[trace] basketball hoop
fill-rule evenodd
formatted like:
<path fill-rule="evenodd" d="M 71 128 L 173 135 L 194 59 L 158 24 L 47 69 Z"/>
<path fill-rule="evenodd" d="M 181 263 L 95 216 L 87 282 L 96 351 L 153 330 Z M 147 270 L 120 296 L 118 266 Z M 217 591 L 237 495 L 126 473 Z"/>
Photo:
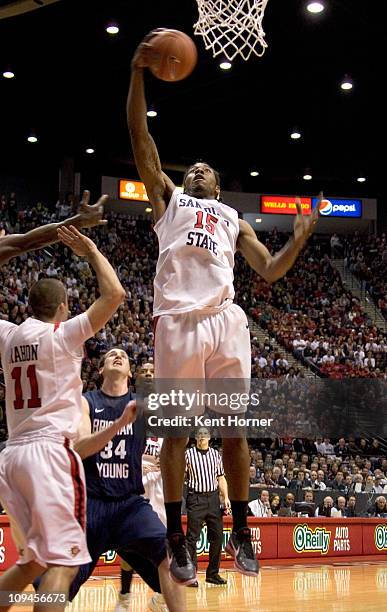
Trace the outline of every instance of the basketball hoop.
<path fill-rule="evenodd" d="M 264 13 L 268 0 L 197 0 L 199 14 L 199 18 L 194 27 L 194 35 L 202 35 L 206 49 L 212 49 L 213 57 L 222 54 L 231 61 L 239 54 L 245 61 L 249 59 L 252 53 L 260 57 L 264 54 L 267 45 L 262 25 Z"/>

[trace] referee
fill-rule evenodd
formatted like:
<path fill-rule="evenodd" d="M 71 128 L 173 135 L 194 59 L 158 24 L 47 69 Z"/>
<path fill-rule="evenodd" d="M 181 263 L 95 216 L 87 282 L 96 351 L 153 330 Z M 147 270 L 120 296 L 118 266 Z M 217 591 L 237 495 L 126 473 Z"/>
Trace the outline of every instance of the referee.
<path fill-rule="evenodd" d="M 210 434 L 207 428 L 203 427 L 198 430 L 196 437 L 196 446 L 186 450 L 185 457 L 187 490 L 187 546 L 193 563 L 197 566 L 196 546 L 200 535 L 203 524 L 207 525 L 208 539 L 210 543 L 209 556 L 209 562 L 206 573 L 206 582 L 218 585 L 224 585 L 227 581 L 222 578 L 219 573 L 223 536 L 223 526 L 219 495 L 219 489 L 225 500 L 224 504 L 228 513 L 231 508 L 221 455 L 217 450 L 209 447 Z M 189 586 L 198 586 L 198 581 Z"/>

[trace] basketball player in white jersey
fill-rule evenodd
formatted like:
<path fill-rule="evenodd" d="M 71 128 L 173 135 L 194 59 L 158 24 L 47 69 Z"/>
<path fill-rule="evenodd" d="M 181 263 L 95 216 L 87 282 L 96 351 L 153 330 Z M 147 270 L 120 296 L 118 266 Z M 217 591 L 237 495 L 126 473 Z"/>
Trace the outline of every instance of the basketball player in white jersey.
<path fill-rule="evenodd" d="M 142 460 L 143 478 L 143 484 L 145 491 L 145 497 L 149 499 L 152 506 L 158 515 L 161 521 L 166 525 L 166 519 L 163 490 L 162 476 L 160 468 L 160 458 L 163 441 L 163 438 L 153 437 L 146 440 L 146 445 Z M 147 362 L 141 366 L 139 376 L 146 379 L 154 379 L 154 363 Z"/>
<path fill-rule="evenodd" d="M 29 251 L 39 249 L 58 241 L 57 230 L 63 226 L 67 227 L 71 225 L 79 229 L 98 225 L 107 224 L 103 219 L 104 205 L 108 199 L 107 195 L 102 196 L 95 205 L 89 205 L 90 191 L 84 191 L 82 200 L 80 206 L 80 213 L 62 222 L 49 224 L 34 229 L 24 234 L 11 234 L 7 235 L 4 229 L 0 230 L 0 265 L 7 263 L 11 258 L 19 256 Z"/>
<path fill-rule="evenodd" d="M 291 268 L 317 221 L 319 207 L 308 217 L 303 216 L 299 198 L 292 237 L 280 252 L 273 255 L 258 240 L 251 226 L 238 218 L 237 211 L 219 201 L 220 187 L 218 174 L 206 162 L 195 163 L 186 172 L 183 185 L 184 193 L 180 193 L 162 169 L 157 149 L 147 127 L 143 69 L 149 65 L 150 50 L 145 40 L 138 48 L 132 61 L 132 70 L 127 109 L 128 125 L 137 168 L 152 205 L 159 245 L 159 256 L 154 283 L 154 315 L 157 325 L 155 336 L 155 379 L 170 379 L 251 379 L 250 337 L 246 315 L 234 303 L 233 271 L 235 250 L 239 250 L 253 269 L 269 283 L 280 278 Z M 233 556 L 236 568 L 243 573 L 255 576 L 258 572 L 258 562 L 253 552 L 247 521 L 249 474 L 249 459 L 247 441 L 240 438 L 223 438 L 223 460 L 229 488 L 233 519 L 233 529 L 227 551 Z M 184 458 L 186 438 L 165 438 L 161 455 L 171 572 L 175 579 L 187 584 L 195 578 L 195 570 L 186 547 L 181 524 L 181 497 L 185 463 Z"/>
<path fill-rule="evenodd" d="M 125 297 L 125 292 L 111 266 L 92 241 L 72 226 L 58 229 L 58 237 L 79 256 L 86 257 L 96 273 L 100 296 L 86 312 L 69 320 L 66 287 L 56 279 L 42 279 L 31 288 L 28 301 L 34 315 L 19 326 L 0 320 L 0 350 L 6 386 L 6 411 L 9 436 L 6 448 L 0 455 L 0 500 L 10 518 L 13 535 L 19 554 L 19 562 L 0 576 L 0 591 L 21 591 L 38 576 L 43 574 L 38 592 L 68 592 L 69 585 L 79 565 L 90 560 L 84 531 L 86 499 L 83 468 L 80 458 L 72 449 L 70 441 L 76 436 L 82 413 L 80 409 L 82 388 L 80 372 L 83 355 L 83 343 L 101 329 L 112 316 Z M 34 610 L 64 610 L 66 603 L 61 601 L 46 608 L 37 604 Z"/>

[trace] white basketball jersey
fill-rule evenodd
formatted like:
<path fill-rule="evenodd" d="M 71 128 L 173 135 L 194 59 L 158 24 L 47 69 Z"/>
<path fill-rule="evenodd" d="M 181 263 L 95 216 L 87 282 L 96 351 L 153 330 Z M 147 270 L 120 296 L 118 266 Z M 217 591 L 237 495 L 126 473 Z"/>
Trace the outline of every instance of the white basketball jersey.
<path fill-rule="evenodd" d="M 142 459 L 143 465 L 149 466 L 153 467 L 157 465 L 159 461 L 163 440 L 163 438 L 147 438 L 146 442 L 146 446 L 143 455 Z"/>
<path fill-rule="evenodd" d="M 222 310 L 234 297 L 233 276 L 234 258 L 239 230 L 238 213 L 230 207 L 215 200 L 198 199 L 175 190 L 166 211 L 154 228 L 159 240 L 159 255 L 154 283 L 154 316 L 165 314 L 176 314 L 196 310 L 211 312 Z"/>
<path fill-rule="evenodd" d="M 87 312 L 65 322 L 55 324 L 43 322 L 33 318 L 29 318 L 19 326 L 0 320 L 0 350 L 6 385 L 6 410 L 9 439 L 30 439 L 43 436 L 75 438 L 81 417 L 81 403 L 82 383 L 80 375 L 84 341 L 93 335 Z"/>
<path fill-rule="evenodd" d="M 148 438 L 146 441 L 146 447 L 142 459 L 142 463 L 143 467 L 153 468 L 157 468 L 157 470 L 143 473 L 144 496 L 149 499 L 152 506 L 165 526 L 166 524 L 166 518 L 164 502 L 162 474 L 159 465 L 159 459 L 163 442 L 163 438 Z"/>

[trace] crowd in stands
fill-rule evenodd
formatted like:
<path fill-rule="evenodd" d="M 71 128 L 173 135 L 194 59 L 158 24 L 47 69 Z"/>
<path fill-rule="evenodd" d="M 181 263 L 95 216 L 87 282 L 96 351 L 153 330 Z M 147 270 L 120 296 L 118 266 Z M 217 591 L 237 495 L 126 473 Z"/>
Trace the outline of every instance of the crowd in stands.
<path fill-rule="evenodd" d="M 328 253 L 324 251 L 316 236 L 300 255 L 294 267 L 271 287 L 239 261 L 237 267 L 237 288 L 239 301 L 248 308 L 254 320 L 267 331 L 268 335 L 297 357 L 305 364 L 320 375 L 336 379 L 349 378 L 386 378 L 386 371 L 387 336 L 373 324 L 360 302 L 343 284 L 339 272 L 331 265 Z M 285 243 L 286 237 L 274 231 L 260 237 L 270 251 L 276 251 Z M 267 359 L 267 353 L 259 356 Z M 257 368 L 262 369 L 258 361 Z"/>
<path fill-rule="evenodd" d="M 133 376 L 142 363 L 153 359 L 153 333 L 152 320 L 153 278 L 157 255 L 157 249 L 150 220 L 134 219 L 125 215 L 109 214 L 107 226 L 89 231 L 89 235 L 97 241 L 100 248 L 116 268 L 121 282 L 126 289 L 127 297 L 125 302 L 118 310 L 110 324 L 86 344 L 87 357 L 84 361 L 82 372 L 85 391 L 94 389 L 98 383 L 100 359 L 105 352 L 116 345 L 121 345 L 127 352 L 130 360 Z M 19 325 L 28 315 L 28 292 L 32 284 L 44 275 L 61 280 L 67 287 L 69 307 L 72 317 L 86 310 L 95 299 L 96 293 L 94 278 L 87 262 L 77 257 L 61 244 L 56 244 L 46 249 L 12 260 L 0 269 L 0 282 L 2 289 L 0 296 L 0 315 Z M 52 220 L 52 215 L 41 205 L 40 210 L 36 208 L 19 214 L 18 222 L 15 227 L 16 231 L 25 232 L 32 228 Z M 70 211 L 66 210 L 66 217 Z"/>
<path fill-rule="evenodd" d="M 372 324 L 360 303 L 342 283 L 338 272 L 331 266 L 328 254 L 330 246 L 314 237 L 284 278 L 270 286 L 261 279 L 237 256 L 235 272 L 236 301 L 267 331 L 267 338 L 263 344 L 252 335 L 252 376 L 262 378 L 276 378 L 284 376 L 291 379 L 302 378 L 303 369 L 291 367 L 282 353 L 275 351 L 272 343 L 274 339 L 318 374 L 340 379 L 346 377 L 386 377 L 387 337 Z M 134 371 L 141 362 L 153 357 L 152 308 L 152 283 L 157 257 L 157 246 L 150 219 L 134 219 L 127 215 L 110 214 L 107 227 L 90 232 L 118 271 L 120 279 L 127 291 L 128 300 L 105 331 L 88 343 L 89 363 L 84 367 L 89 386 L 93 386 L 97 378 L 96 368 L 100 355 L 116 344 L 122 344 L 128 352 Z M 86 308 L 95 297 L 93 278 L 87 265 L 56 244 L 48 252 L 39 252 L 7 266 L 8 274 L 2 273 L 5 293 L 0 299 L 0 311 L 9 316 L 11 321 L 20 322 L 27 314 L 27 298 L 29 285 L 41 274 L 57 277 L 67 284 L 71 313 L 77 314 Z M 31 209 L 18 212 L 18 219 L 14 226 L 16 231 L 24 231 L 57 218 L 63 219 L 72 213 L 74 203 L 71 195 L 56 205 L 55 213 L 49 212 L 42 203 Z M 279 250 L 287 240 L 287 235 L 275 231 L 260 234 L 259 239 L 273 252 Z M 1 195 L 2 212 L 16 199 L 13 193 L 9 199 Z M 375 244 L 385 245 L 383 235 Z M 360 237 L 355 234 L 353 238 L 354 244 Z"/>
<path fill-rule="evenodd" d="M 301 428 L 309 427 L 310 439 L 289 437 L 270 440 L 255 439 L 251 454 L 251 486 L 266 490 L 281 486 L 289 490 L 288 504 L 292 507 L 291 497 L 296 492 L 336 491 L 347 497 L 360 492 L 387 493 L 387 459 L 377 440 L 340 440 L 332 446 L 328 440 L 312 439 L 318 431 L 327 431 L 322 420 L 303 422 L 308 401 L 307 384 L 303 368 L 291 367 L 283 353 L 274 350 L 274 339 L 298 358 L 300 363 L 313 368 L 318 375 L 340 379 L 346 377 L 386 379 L 386 337 L 370 320 L 359 302 L 342 283 L 339 274 L 330 264 L 328 247 L 315 236 L 299 257 L 293 269 L 271 287 L 246 266 L 241 257 L 237 256 L 235 272 L 236 301 L 266 330 L 267 336 L 262 343 L 252 333 L 252 376 L 264 380 L 266 390 L 275 406 L 285 415 L 289 426 L 299 423 Z M 157 244 L 150 219 L 110 212 L 107 225 L 88 232 L 115 267 L 127 294 L 127 299 L 104 330 L 87 342 L 82 374 L 84 392 L 98 387 L 100 358 L 112 347 L 120 345 L 128 352 L 134 383 L 138 366 L 153 360 L 154 340 L 152 321 L 153 279 L 157 258 Z M 0 316 L 19 325 L 28 315 L 28 292 L 32 284 L 43 275 L 59 279 L 66 284 L 71 315 L 76 315 L 86 310 L 96 297 L 95 281 L 89 265 L 59 243 L 13 260 L 0 269 Z M 37 226 L 72 214 L 73 199 L 69 198 L 63 203 L 58 202 L 54 214 L 41 203 L 32 209 L 15 213 L 15 194 L 9 198 L 1 197 L 0 222 L 12 231 L 25 232 Z M 286 242 L 287 236 L 274 231 L 259 236 L 270 251 L 275 252 Z M 4 420 L 4 388 L 0 385 L 0 442 L 6 435 Z M 378 240 L 374 239 L 378 253 L 373 261 L 386 262 L 385 238 Z M 361 251 L 354 235 L 351 249 L 346 245 L 348 260 L 353 267 L 353 254 Z M 384 292 L 383 278 L 369 286 L 375 296 Z M 280 499 L 269 500 L 274 514 L 276 505 L 284 505 Z"/>
<path fill-rule="evenodd" d="M 385 318 L 387 319 L 387 280 L 386 276 L 387 260 L 387 243 L 386 234 L 384 233 L 379 236 L 370 235 L 364 236 L 357 232 L 342 239 L 345 259 L 345 264 L 349 269 L 364 285 L 365 290 L 370 294 Z"/>
<path fill-rule="evenodd" d="M 252 515 L 264 517 L 296 515 L 296 497 L 307 504 L 312 504 L 313 514 L 317 516 L 357 516 L 356 509 L 358 494 L 364 493 L 368 495 L 363 514 L 370 516 L 387 515 L 386 499 L 387 489 L 387 466 L 386 449 L 382 448 L 378 439 L 355 438 L 351 436 L 347 439 L 341 438 L 335 443 L 331 443 L 329 438 L 274 440 L 264 440 L 257 449 L 255 442 L 250 445 L 250 487 L 258 489 L 258 498 L 249 504 Z M 316 504 L 316 492 L 324 492 L 319 496 L 320 504 Z M 279 495 L 278 489 L 284 489 L 283 495 Z"/>
<path fill-rule="evenodd" d="M 12 227 L 16 226 L 17 221 L 18 211 L 17 201 L 15 192 L 13 192 L 8 195 L 4 194 L 0 194 L 0 221 L 7 219 Z"/>

